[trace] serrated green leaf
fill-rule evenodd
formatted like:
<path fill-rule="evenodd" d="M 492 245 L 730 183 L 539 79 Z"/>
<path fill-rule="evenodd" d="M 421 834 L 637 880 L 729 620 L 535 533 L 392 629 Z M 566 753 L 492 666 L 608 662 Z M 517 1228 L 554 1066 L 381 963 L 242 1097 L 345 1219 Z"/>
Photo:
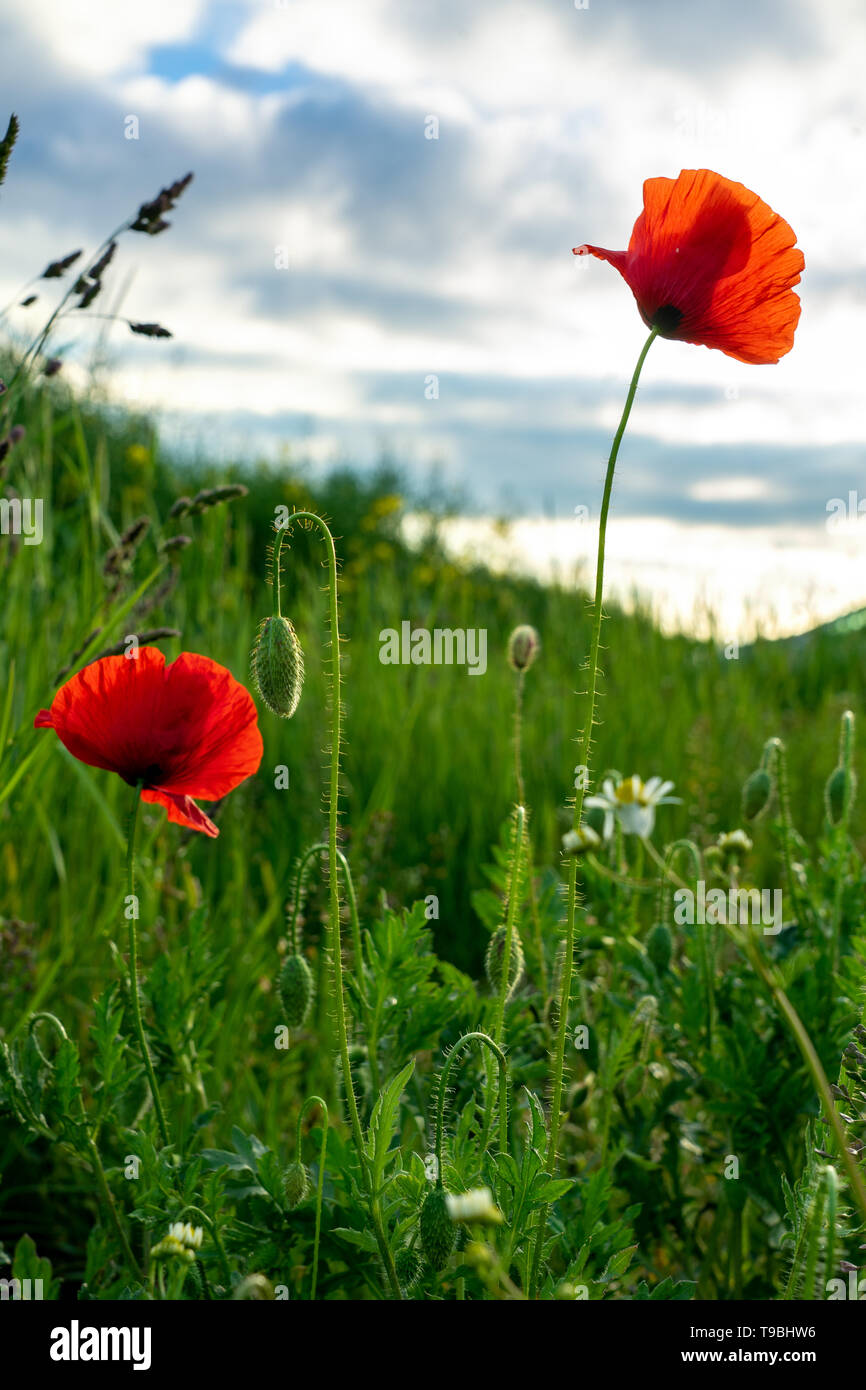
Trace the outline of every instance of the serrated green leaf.
<path fill-rule="evenodd" d="M 625 1247 L 610 1258 L 601 1277 L 602 1282 L 608 1282 L 624 1274 L 638 1248 L 637 1244 Z"/>
<path fill-rule="evenodd" d="M 374 1108 L 367 1135 L 367 1153 L 371 1168 L 371 1177 L 374 1191 L 378 1193 L 381 1187 L 399 1109 L 400 1098 L 414 1070 L 415 1063 L 413 1058 L 387 1085 L 379 1097 Z"/>

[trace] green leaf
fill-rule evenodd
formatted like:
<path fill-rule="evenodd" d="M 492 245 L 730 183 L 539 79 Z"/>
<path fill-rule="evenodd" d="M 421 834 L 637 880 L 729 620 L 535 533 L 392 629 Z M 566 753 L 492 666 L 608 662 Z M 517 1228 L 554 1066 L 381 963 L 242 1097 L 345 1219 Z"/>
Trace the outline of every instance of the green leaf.
<path fill-rule="evenodd" d="M 381 1187 L 391 1142 L 398 1114 L 400 1098 L 414 1070 L 414 1058 L 387 1085 L 377 1101 L 372 1114 L 367 1137 L 367 1152 L 371 1165 L 371 1175 L 374 1191 L 378 1193 Z"/>
<path fill-rule="evenodd" d="M 640 1282 L 633 1296 L 634 1301 L 692 1301 L 697 1286 L 695 1282 L 686 1280 L 674 1281 L 670 1275 L 650 1290 L 645 1280 Z"/>
<path fill-rule="evenodd" d="M 608 1262 L 602 1275 L 602 1282 L 608 1282 L 624 1274 L 639 1246 L 635 1244 L 624 1248 L 612 1256 Z"/>
<path fill-rule="evenodd" d="M 215 1169 L 226 1167 L 234 1171 L 250 1171 L 251 1165 L 246 1157 L 229 1151 L 208 1148 L 200 1150 L 200 1156 L 208 1168 Z"/>
<path fill-rule="evenodd" d="M 349 1228 L 337 1227 L 331 1233 L 351 1245 L 355 1246 L 373 1254 L 377 1254 L 377 1247 L 375 1238 L 371 1233 L 353 1230 Z"/>
<path fill-rule="evenodd" d="M 267 1150 L 265 1145 L 254 1135 L 245 1136 L 240 1127 L 234 1126 L 231 1132 L 232 1141 L 238 1154 L 245 1160 L 246 1166 L 253 1171 L 257 1170 L 258 1161 Z"/>
<path fill-rule="evenodd" d="M 29 1281 L 29 1289 L 22 1290 L 22 1295 L 32 1299 L 53 1300 L 57 1298 L 59 1291 L 59 1284 L 52 1276 L 52 1266 L 50 1260 L 38 1256 L 35 1243 L 29 1235 L 25 1234 L 18 1241 L 13 1256 L 11 1277 L 22 1282 Z"/>
<path fill-rule="evenodd" d="M 543 1163 L 546 1155 L 548 1140 L 548 1133 L 542 1103 L 538 1096 L 524 1087 L 524 1094 L 528 1099 L 530 1107 L 532 1120 L 532 1147 L 537 1150 Z"/>
<path fill-rule="evenodd" d="M 532 1185 L 531 1194 L 533 1204 L 548 1204 L 557 1201 L 574 1186 L 574 1179 L 554 1179 L 545 1174 L 540 1174 Z"/>

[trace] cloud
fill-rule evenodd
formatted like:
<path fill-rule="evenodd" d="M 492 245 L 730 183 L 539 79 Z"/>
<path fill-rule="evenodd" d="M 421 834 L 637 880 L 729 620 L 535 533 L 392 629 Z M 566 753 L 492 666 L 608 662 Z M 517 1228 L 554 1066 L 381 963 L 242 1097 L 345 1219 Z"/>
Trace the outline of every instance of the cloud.
<path fill-rule="evenodd" d="M 160 406 L 176 427 L 274 453 L 291 438 L 321 459 L 333 448 L 371 461 L 387 443 L 421 476 L 434 459 L 481 504 L 570 512 L 576 492 L 594 496 L 643 330 L 628 290 L 610 269 L 569 255 L 580 240 L 625 246 L 646 176 L 706 164 L 754 186 L 793 223 L 806 250 L 802 319 L 794 352 L 777 368 L 748 369 L 719 354 L 666 342 L 653 348 L 637 403 L 617 506 L 737 521 L 820 515 L 825 496 L 842 494 L 862 462 L 859 344 L 866 270 L 862 246 L 866 190 L 855 178 L 866 133 L 856 57 L 866 24 L 856 5 L 751 0 L 748 4 L 592 0 L 586 10 L 560 0 L 438 0 L 407 6 L 397 0 L 292 0 L 292 5 L 166 0 L 133 9 L 83 0 L 59 13 L 47 0 L 8 0 L 0 21 L 0 74 L 5 100 L 23 116 L 23 136 L 0 201 L 0 290 L 5 298 L 48 259 L 79 244 L 90 245 L 165 183 L 193 167 L 197 176 L 164 237 L 127 239 L 113 281 L 130 314 L 166 321 L 177 337 L 167 345 L 114 336 L 115 386 L 131 400 Z M 725 491 L 726 469 L 734 480 L 761 475 L 766 487 Z M 128 114 L 139 119 L 140 139 L 124 138 Z M 438 400 L 424 396 L 429 375 L 440 378 Z"/>

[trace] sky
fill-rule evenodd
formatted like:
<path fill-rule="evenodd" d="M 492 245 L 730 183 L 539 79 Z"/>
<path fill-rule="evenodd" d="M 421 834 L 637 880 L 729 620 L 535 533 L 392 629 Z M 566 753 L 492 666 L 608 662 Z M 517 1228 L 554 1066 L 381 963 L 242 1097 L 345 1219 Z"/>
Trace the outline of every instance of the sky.
<path fill-rule="evenodd" d="M 42 264 L 78 246 L 93 247 L 146 198 L 191 168 L 196 178 L 160 238 L 127 237 L 107 289 L 129 317 L 166 323 L 171 342 L 137 340 L 118 327 L 110 335 L 113 393 L 159 414 L 169 437 L 234 460 L 286 452 L 322 467 L 340 458 L 367 467 L 387 451 L 420 486 L 433 475 L 480 514 L 556 519 L 560 544 L 573 517 L 596 516 L 607 451 L 645 330 L 628 289 L 611 267 L 570 251 L 583 242 L 625 248 L 647 178 L 707 166 L 754 189 L 794 227 L 806 260 L 795 349 L 776 366 L 748 366 L 708 349 L 662 340 L 649 356 L 620 464 L 614 507 L 670 574 L 646 580 L 667 604 L 677 586 L 696 596 L 695 566 L 724 595 L 740 558 L 759 547 L 778 585 L 780 602 L 803 568 L 798 605 L 808 587 L 819 619 L 866 602 L 866 565 L 858 580 L 859 527 L 832 527 L 843 499 L 851 522 L 866 495 L 863 334 L 866 299 L 866 9 L 859 0 L 522 0 L 153 0 L 136 7 L 101 0 L 4 0 L 0 21 L 0 96 L 22 119 L 22 136 L 0 198 L 0 296 L 5 304 Z M 62 324 L 56 343 L 75 372 L 74 340 L 92 344 L 96 329 Z M 538 526 L 534 561 L 550 560 L 551 533 Z M 13 329 L 25 334 L 33 309 L 12 314 Z"/>

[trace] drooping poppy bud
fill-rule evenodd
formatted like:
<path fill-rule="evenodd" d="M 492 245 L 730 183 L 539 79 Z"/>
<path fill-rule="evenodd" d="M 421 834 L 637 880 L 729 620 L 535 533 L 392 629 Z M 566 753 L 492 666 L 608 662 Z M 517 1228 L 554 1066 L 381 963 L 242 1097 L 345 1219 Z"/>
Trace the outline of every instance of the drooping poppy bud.
<path fill-rule="evenodd" d="M 502 925 L 492 933 L 485 957 L 485 971 L 491 987 L 498 992 L 501 986 L 506 939 L 506 927 Z M 524 968 L 524 954 L 519 934 L 513 928 L 511 938 L 511 946 L 509 964 L 509 978 L 506 999 L 510 999 L 521 979 Z"/>
<path fill-rule="evenodd" d="M 289 1207 L 293 1209 L 299 1206 L 309 1194 L 311 1186 L 308 1170 L 304 1164 L 296 1160 L 287 1167 L 283 1180 L 285 1196 Z"/>
<path fill-rule="evenodd" d="M 455 1240 L 455 1228 L 448 1211 L 447 1198 L 444 1188 L 437 1183 L 428 1194 L 421 1209 L 420 1220 L 420 1235 L 422 1248 L 427 1262 L 434 1271 L 441 1271 L 447 1263 L 453 1249 Z"/>
<path fill-rule="evenodd" d="M 657 972 L 661 975 L 668 970 L 672 956 L 673 943 L 671 930 L 666 923 L 660 922 L 654 925 L 647 938 L 646 948 L 650 960 Z"/>
<path fill-rule="evenodd" d="M 263 701 L 271 711 L 280 717 L 289 718 L 295 713 L 300 699 L 304 674 L 303 652 L 291 621 L 281 616 L 274 615 L 262 620 L 251 655 L 251 670 L 254 681 Z"/>
<path fill-rule="evenodd" d="M 307 1018 L 314 995 L 314 982 L 311 970 L 305 958 L 299 954 L 292 954 L 287 957 L 281 969 L 278 980 L 278 989 L 283 1009 L 285 1021 L 290 1028 L 300 1028 Z"/>
<path fill-rule="evenodd" d="M 848 770 L 839 764 L 827 780 L 824 796 L 826 812 L 830 822 L 834 827 L 840 823 L 846 810 L 846 803 L 849 811 L 856 795 L 856 775 L 852 767 Z"/>
<path fill-rule="evenodd" d="M 772 779 L 769 773 L 765 768 L 761 767 L 752 773 L 745 782 L 742 791 L 742 808 L 744 817 L 748 822 L 756 819 L 766 810 L 772 794 L 773 786 Z"/>

